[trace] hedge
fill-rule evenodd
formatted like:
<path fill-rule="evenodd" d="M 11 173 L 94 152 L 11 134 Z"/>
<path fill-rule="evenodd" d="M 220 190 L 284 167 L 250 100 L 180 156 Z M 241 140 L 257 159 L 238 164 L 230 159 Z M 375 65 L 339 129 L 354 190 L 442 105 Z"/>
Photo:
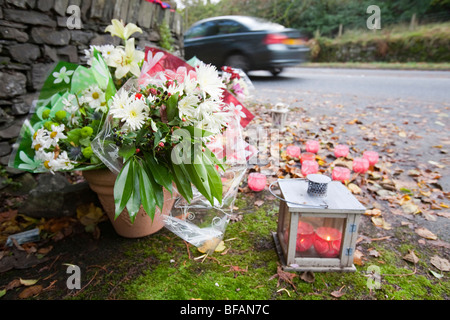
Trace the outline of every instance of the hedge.
<path fill-rule="evenodd" d="M 378 31 L 372 34 L 364 33 L 360 36 L 356 37 L 339 38 L 333 39 L 321 37 L 315 38 L 309 41 L 309 45 L 311 49 L 311 61 L 314 62 L 450 62 L 450 35 L 449 28 L 440 28 L 420 30 L 395 34 L 385 33 Z"/>

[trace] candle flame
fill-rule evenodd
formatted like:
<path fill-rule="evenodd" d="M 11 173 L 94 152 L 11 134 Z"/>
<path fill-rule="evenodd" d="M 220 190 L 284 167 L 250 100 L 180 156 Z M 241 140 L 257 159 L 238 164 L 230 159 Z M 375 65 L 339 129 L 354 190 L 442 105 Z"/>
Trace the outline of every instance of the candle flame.
<path fill-rule="evenodd" d="M 327 236 L 327 241 L 330 241 L 330 236 Z"/>

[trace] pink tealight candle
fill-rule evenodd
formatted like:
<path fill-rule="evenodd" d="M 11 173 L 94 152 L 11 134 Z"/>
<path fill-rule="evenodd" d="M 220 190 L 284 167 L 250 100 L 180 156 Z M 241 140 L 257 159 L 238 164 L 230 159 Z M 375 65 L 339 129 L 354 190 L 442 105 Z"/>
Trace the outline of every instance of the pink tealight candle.
<path fill-rule="evenodd" d="M 251 190 L 256 191 L 261 191 L 265 189 L 267 179 L 265 175 L 260 173 L 254 172 L 253 172 L 249 174 L 248 179 L 248 185 Z"/>
<path fill-rule="evenodd" d="M 314 153 L 306 152 L 307 153 L 302 153 L 301 156 L 301 164 L 303 164 L 303 162 L 307 160 L 311 161 L 315 161 L 316 155 Z"/>
<path fill-rule="evenodd" d="M 352 167 L 354 172 L 359 173 L 364 173 L 368 171 L 370 165 L 368 160 L 364 158 L 355 158 L 353 161 Z"/>
<path fill-rule="evenodd" d="M 319 141 L 313 140 L 308 140 L 305 145 L 305 147 L 307 152 L 316 153 L 319 151 L 320 147 Z"/>
<path fill-rule="evenodd" d="M 310 174 L 314 174 L 318 172 L 319 168 L 319 166 L 317 162 L 313 160 L 305 160 L 307 161 L 303 161 L 301 167 L 301 171 L 302 175 L 306 177 L 306 176 Z"/>
<path fill-rule="evenodd" d="M 300 147 L 292 145 L 291 145 L 286 148 L 286 154 L 291 158 L 296 158 L 296 159 L 300 158 L 301 152 L 301 151 Z"/>
<path fill-rule="evenodd" d="M 367 159 L 369 161 L 369 165 L 371 166 L 375 165 L 378 161 L 379 160 L 379 156 L 377 152 L 373 151 L 365 151 L 363 154 L 363 158 Z"/>
<path fill-rule="evenodd" d="M 341 241 L 342 235 L 340 231 L 334 228 L 326 227 L 319 227 L 316 231 L 314 241 L 314 248 L 319 255 L 319 256 L 327 258 L 333 258 L 338 256 L 340 251 Z"/>
<path fill-rule="evenodd" d="M 297 238 L 296 245 L 296 250 L 300 252 L 302 252 L 306 251 L 312 246 L 314 238 L 314 229 L 312 225 L 308 223 L 300 221 L 298 224 Z"/>
<path fill-rule="evenodd" d="M 340 145 L 336 145 L 334 149 L 334 153 L 337 158 L 342 157 L 346 157 L 348 155 L 349 151 L 349 147 L 347 145 L 339 144 Z"/>
<path fill-rule="evenodd" d="M 336 181 L 339 181 L 344 182 L 350 180 L 350 170 L 347 168 L 337 166 L 339 167 L 335 167 L 332 172 L 332 179 Z"/>

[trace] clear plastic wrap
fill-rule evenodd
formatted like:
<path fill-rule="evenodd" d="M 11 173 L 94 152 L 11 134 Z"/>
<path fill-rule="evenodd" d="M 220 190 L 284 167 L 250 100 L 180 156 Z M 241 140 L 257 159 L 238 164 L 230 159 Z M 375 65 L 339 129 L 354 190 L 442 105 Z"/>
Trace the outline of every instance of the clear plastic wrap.
<path fill-rule="evenodd" d="M 239 186 L 247 169 L 247 161 L 253 154 L 252 150 L 243 138 L 242 130 L 254 117 L 229 91 L 223 90 L 223 108 L 221 112 L 226 111 L 230 116 L 226 130 L 222 133 L 207 137 L 206 145 L 217 159 L 221 160 L 224 170 L 217 168 L 222 182 L 222 200 L 219 204 L 216 198 L 213 202 L 203 196 L 192 184 L 193 198 L 189 201 L 179 195 L 170 215 L 163 217 L 166 228 L 184 240 L 197 247 L 201 247 L 208 253 L 212 253 L 223 238 L 232 213 Z M 146 47 L 146 59 L 140 79 L 129 80 L 120 90 L 125 90 L 129 92 L 137 92 L 140 86 L 155 82 L 161 84 L 161 72 L 164 72 L 165 76 L 182 71 L 187 73 L 195 73 L 196 69 L 182 60 L 158 48 Z M 101 131 L 92 143 L 92 149 L 105 165 L 113 172 L 118 174 L 123 166 L 123 160 L 119 154 L 119 147 L 115 146 L 113 128 L 118 120 L 109 114 Z M 174 194 L 180 194 L 177 189 Z"/>

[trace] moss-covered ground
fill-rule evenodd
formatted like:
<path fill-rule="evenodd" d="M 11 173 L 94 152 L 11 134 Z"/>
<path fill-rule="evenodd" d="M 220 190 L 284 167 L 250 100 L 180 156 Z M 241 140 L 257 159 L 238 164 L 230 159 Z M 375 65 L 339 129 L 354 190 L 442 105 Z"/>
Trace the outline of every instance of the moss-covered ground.
<path fill-rule="evenodd" d="M 101 222 L 102 236 L 97 241 L 85 232 L 62 240 L 51 259 L 45 263 L 28 270 L 13 270 L 2 274 L 2 285 L 15 278 L 36 279 L 46 289 L 30 299 L 63 299 L 100 300 L 111 299 L 134 300 L 328 300 L 336 299 L 349 300 L 447 300 L 450 296 L 450 283 L 447 276 L 438 279 L 429 272 L 430 267 L 423 258 L 415 265 L 401 258 L 412 249 L 420 259 L 433 254 L 428 247 L 420 248 L 411 241 L 404 241 L 415 235 L 405 231 L 400 241 L 377 241 L 358 245 L 361 250 L 373 250 L 377 252 L 376 257 L 370 257 L 352 273 L 331 272 L 308 274 L 294 272 L 291 281 L 285 280 L 277 274 L 279 262 L 272 235 L 277 226 L 278 204 L 274 201 L 267 202 L 259 207 L 254 205 L 255 199 L 249 200 L 245 194 L 240 194 L 236 202 L 237 211 L 242 215 L 242 219 L 229 224 L 224 238 L 225 250 L 206 256 L 165 228 L 153 235 L 139 239 L 123 239 L 114 234 L 108 221 Z M 81 266 L 81 290 L 69 290 L 66 286 L 66 279 L 70 276 L 66 273 L 67 263 Z M 4 299 L 15 299 L 23 290 L 23 286 L 6 292 Z M 380 274 L 380 287 L 369 289 L 376 279 L 370 276 L 372 270 Z M 366 235 L 372 231 L 372 226 L 363 219 L 361 233 Z M 264 191 L 256 197 L 264 197 Z"/>

